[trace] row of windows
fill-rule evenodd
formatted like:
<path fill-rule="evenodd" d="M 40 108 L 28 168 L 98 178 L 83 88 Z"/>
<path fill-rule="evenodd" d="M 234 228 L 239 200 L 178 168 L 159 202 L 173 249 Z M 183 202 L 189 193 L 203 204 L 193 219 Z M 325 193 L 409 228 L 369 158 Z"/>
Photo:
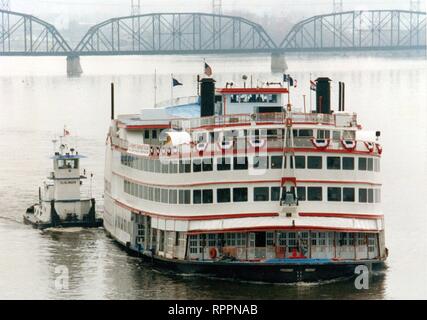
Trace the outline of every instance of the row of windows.
<path fill-rule="evenodd" d="M 313 246 L 333 246 L 335 241 L 338 246 L 364 246 L 369 245 L 369 247 L 374 246 L 376 239 L 376 235 L 367 233 L 353 233 L 339 232 L 335 234 L 334 232 L 282 232 L 279 231 L 275 232 L 265 232 L 265 243 L 261 243 L 262 246 L 275 246 L 293 248 L 303 245 L 308 245 L 309 243 Z M 253 244 L 254 233 L 226 233 L 224 234 L 210 234 L 190 235 L 189 239 L 190 253 L 202 253 L 204 247 L 222 247 L 226 246 L 245 247 Z"/>
<path fill-rule="evenodd" d="M 286 168 L 288 160 L 290 168 L 294 168 L 294 161 L 293 156 L 289 159 L 280 155 L 272 156 L 256 156 L 249 158 L 245 156 L 239 157 L 202 158 L 198 158 L 190 160 L 179 160 L 172 161 L 144 158 L 123 154 L 121 156 L 121 163 L 126 166 L 136 169 L 149 172 L 166 173 L 185 173 L 208 172 L 216 170 L 218 171 L 237 170 L 248 170 L 250 165 L 254 169 L 279 169 Z M 355 158 L 351 157 L 326 156 L 326 164 L 324 164 L 324 157 L 320 156 L 295 156 L 295 169 L 323 169 L 324 167 L 329 170 L 355 170 L 356 168 L 361 171 L 380 171 L 380 163 L 379 159 L 360 157 Z M 248 160 L 252 160 L 251 165 Z"/>
<path fill-rule="evenodd" d="M 250 189 L 246 187 L 189 190 L 165 189 L 141 185 L 124 180 L 124 192 L 133 196 L 146 200 L 157 202 L 173 204 L 210 204 L 215 203 L 214 195 L 216 192 L 216 203 L 249 202 L 248 194 Z M 349 187 L 327 187 L 327 201 L 336 202 L 349 202 L 370 203 L 379 203 L 381 199 L 380 193 L 380 189 L 362 188 L 357 189 Z M 280 201 L 281 187 L 253 187 L 253 202 Z M 323 201 L 323 187 L 303 187 L 297 187 L 296 194 L 299 201 Z M 359 194 L 356 199 L 356 189 Z M 292 187 L 291 191 L 295 194 L 295 191 Z"/>

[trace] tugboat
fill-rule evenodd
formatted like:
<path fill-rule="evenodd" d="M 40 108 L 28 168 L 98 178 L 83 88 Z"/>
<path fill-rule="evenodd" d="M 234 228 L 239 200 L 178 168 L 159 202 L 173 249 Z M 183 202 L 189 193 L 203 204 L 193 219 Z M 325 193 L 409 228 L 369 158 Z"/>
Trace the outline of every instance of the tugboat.
<path fill-rule="evenodd" d="M 63 144 L 62 139 L 69 133 L 64 129 L 64 136 L 61 135 L 59 151 L 55 152 L 52 158 L 53 162 L 53 170 L 48 178 L 39 189 L 39 202 L 29 207 L 23 217 L 24 223 L 34 225 L 32 226 L 39 229 L 54 228 L 79 227 L 88 228 L 102 226 L 102 219 L 96 217 L 95 200 L 91 195 L 91 190 L 89 196 L 82 196 L 81 189 L 83 179 L 87 179 L 85 169 L 81 175 L 80 168 L 80 160 L 86 157 L 81 155 L 73 148 L 69 148 L 67 144 Z M 53 139 L 54 147 L 57 141 Z M 93 173 L 89 176 L 92 180 Z"/>
<path fill-rule="evenodd" d="M 331 78 L 321 77 L 311 84 L 316 93 L 316 109 L 302 112 L 292 107 L 289 96 L 289 80 L 263 87 L 229 86 L 215 88 L 215 79 L 205 78 L 200 81 L 200 96 L 177 100 L 165 107 L 143 108 L 139 114 L 114 116 L 113 104 L 106 149 L 104 226 L 107 233 L 129 250 L 137 252 L 157 266 L 180 273 L 204 275 L 250 281 L 279 283 L 312 282 L 354 277 L 358 266 L 365 266 L 369 271 L 383 268 L 388 254 L 385 243 L 384 216 L 381 207 L 381 189 L 380 164 L 383 149 L 379 143 L 380 132 L 366 138 L 355 113 L 344 110 L 344 84 L 340 83 L 338 109 L 331 106 Z"/>

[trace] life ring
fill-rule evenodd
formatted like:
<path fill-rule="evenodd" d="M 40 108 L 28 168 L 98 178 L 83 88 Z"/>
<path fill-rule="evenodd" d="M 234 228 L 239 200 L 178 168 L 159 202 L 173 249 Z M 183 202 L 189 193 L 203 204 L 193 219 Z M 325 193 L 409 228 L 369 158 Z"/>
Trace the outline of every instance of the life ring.
<path fill-rule="evenodd" d="M 366 142 L 365 140 L 364 144 L 365 142 L 365 145 L 369 152 L 373 152 L 374 150 L 374 146 L 376 145 L 372 142 Z"/>
<path fill-rule="evenodd" d="M 357 145 L 357 141 L 355 140 L 347 140 L 343 139 L 342 138 L 341 143 L 345 149 L 350 150 L 355 150 L 355 149 Z"/>
<path fill-rule="evenodd" d="M 211 259 L 215 259 L 217 256 L 217 252 L 216 248 L 213 247 L 209 249 L 209 255 Z"/>
<path fill-rule="evenodd" d="M 312 138 L 311 141 L 314 146 L 319 149 L 325 149 L 329 146 L 330 142 L 330 139 L 316 139 Z"/>
<path fill-rule="evenodd" d="M 250 139 L 249 142 L 252 147 L 256 148 L 260 148 L 264 146 L 265 144 L 265 140 L 263 139 L 253 139 L 255 140 Z"/>
<path fill-rule="evenodd" d="M 380 154 L 381 155 L 383 150 L 381 145 L 380 144 L 376 144 L 377 150 L 379 155 Z"/>

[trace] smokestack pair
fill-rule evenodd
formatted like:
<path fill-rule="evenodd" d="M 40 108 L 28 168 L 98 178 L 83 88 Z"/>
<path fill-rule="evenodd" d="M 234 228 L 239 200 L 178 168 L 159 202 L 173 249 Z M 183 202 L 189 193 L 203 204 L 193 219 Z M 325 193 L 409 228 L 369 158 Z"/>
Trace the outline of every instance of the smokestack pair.
<path fill-rule="evenodd" d="M 326 77 L 321 77 L 316 80 L 316 113 L 331 114 L 331 104 L 330 95 L 331 97 L 330 83 L 332 80 Z M 343 82 L 339 82 L 339 111 L 345 111 L 345 85 Z"/>

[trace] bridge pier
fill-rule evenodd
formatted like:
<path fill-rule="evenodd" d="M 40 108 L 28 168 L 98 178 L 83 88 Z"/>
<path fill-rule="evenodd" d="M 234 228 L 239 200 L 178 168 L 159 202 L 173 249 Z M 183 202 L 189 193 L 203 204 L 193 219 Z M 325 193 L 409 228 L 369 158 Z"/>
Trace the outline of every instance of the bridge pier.
<path fill-rule="evenodd" d="M 271 72 L 274 73 L 285 73 L 288 68 L 285 57 L 284 53 L 280 52 L 274 52 L 272 53 L 271 54 Z"/>
<path fill-rule="evenodd" d="M 68 77 L 79 77 L 83 72 L 80 62 L 80 56 L 76 55 L 70 55 L 68 56 L 67 57 L 67 73 Z"/>

